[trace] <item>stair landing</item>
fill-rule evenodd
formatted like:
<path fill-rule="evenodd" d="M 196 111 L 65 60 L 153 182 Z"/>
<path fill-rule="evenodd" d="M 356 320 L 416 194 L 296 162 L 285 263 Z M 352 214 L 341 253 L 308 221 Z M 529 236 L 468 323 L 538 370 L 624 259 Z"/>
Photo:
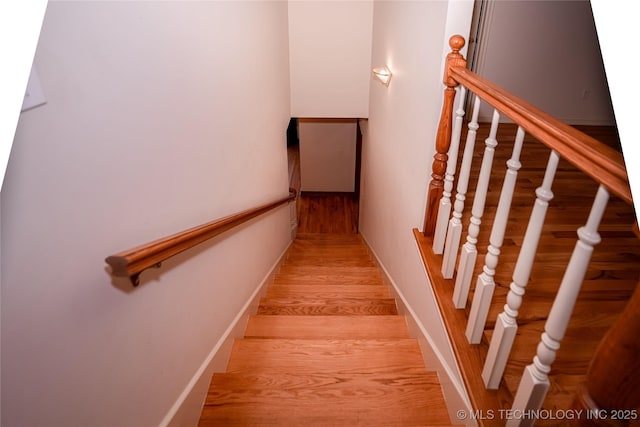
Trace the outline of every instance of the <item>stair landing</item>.
<path fill-rule="evenodd" d="M 241 425 L 306 426 L 434 426 L 451 424 L 437 374 L 426 370 L 417 340 L 410 338 L 404 317 L 400 316 L 378 269 L 371 259 L 358 234 L 317 234 L 301 233 L 293 243 L 286 260 L 260 304 L 257 314 L 250 317 L 244 338 L 235 341 L 226 373 L 214 374 L 200 420 L 200 426 Z"/>

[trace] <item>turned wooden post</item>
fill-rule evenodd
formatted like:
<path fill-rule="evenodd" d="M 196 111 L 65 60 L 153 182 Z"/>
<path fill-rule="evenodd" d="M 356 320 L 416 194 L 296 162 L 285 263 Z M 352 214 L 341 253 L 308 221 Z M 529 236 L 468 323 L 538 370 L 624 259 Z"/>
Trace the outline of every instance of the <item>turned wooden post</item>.
<path fill-rule="evenodd" d="M 633 296 L 620 316 L 602 340 L 592 360 L 588 370 L 586 382 L 578 391 L 572 406 L 577 410 L 583 410 L 585 415 L 574 421 L 572 426 L 625 426 L 630 421 L 640 418 L 638 411 L 640 404 L 640 289 L 637 288 Z"/>
<path fill-rule="evenodd" d="M 455 66 L 466 67 L 466 60 L 459 51 L 465 46 L 465 41 L 463 37 L 459 35 L 454 35 L 449 40 L 449 45 L 452 51 L 447 55 L 444 76 L 444 83 L 446 87 L 444 91 L 444 97 L 438 129 L 436 137 L 436 152 L 433 159 L 431 179 L 428 191 L 424 227 L 423 232 L 425 236 L 432 236 L 436 225 L 438 205 L 443 193 L 444 185 L 444 177 L 446 170 L 450 143 L 452 131 L 452 122 L 455 93 L 455 89 L 459 84 L 451 77 L 450 68 Z"/>

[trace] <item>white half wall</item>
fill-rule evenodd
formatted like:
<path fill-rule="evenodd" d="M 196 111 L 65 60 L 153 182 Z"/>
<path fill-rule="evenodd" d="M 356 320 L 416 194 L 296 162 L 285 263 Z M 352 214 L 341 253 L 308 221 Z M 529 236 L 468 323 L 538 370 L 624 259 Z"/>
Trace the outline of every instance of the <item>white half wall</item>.
<path fill-rule="evenodd" d="M 1 194 L 1 227 L 2 426 L 157 426 L 164 420 L 290 242 L 289 209 L 285 206 L 165 262 L 162 268 L 141 273 L 141 285 L 134 290 L 126 280 L 113 280 L 103 258 L 121 250 L 288 195 L 286 131 L 290 115 L 287 2 L 275 1 L 235 2 L 49 2 L 35 59 L 48 104 L 22 113 Z"/>
<path fill-rule="evenodd" d="M 357 127 L 355 119 L 299 119 L 298 124 L 300 157 L 301 191 L 326 192 L 353 192 L 355 188 L 356 138 Z"/>
<path fill-rule="evenodd" d="M 371 39 L 373 4 L 372 0 L 343 0 L 339 1 L 309 0 L 293 1 L 289 0 L 289 42 L 291 85 L 291 113 L 293 117 L 354 118 L 368 117 L 369 101 L 369 76 L 371 72 Z"/>

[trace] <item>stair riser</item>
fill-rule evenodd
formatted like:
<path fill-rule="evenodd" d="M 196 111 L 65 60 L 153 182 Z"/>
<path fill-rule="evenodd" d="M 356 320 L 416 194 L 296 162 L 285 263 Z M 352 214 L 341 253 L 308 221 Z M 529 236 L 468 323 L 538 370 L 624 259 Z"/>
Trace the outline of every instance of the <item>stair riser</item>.
<path fill-rule="evenodd" d="M 374 299 L 390 297 L 388 288 L 380 286 L 362 285 L 309 285 L 275 285 L 270 287 L 266 293 L 266 297 L 273 298 L 320 298 L 324 299 L 347 298 L 372 298 Z"/>
<path fill-rule="evenodd" d="M 214 375 L 199 425 L 222 426 L 270 425 L 279 427 L 288 426 L 424 426 L 449 425 L 449 418 L 437 375 L 426 370 L 418 341 L 410 338 L 404 317 L 398 315 L 396 304 L 387 286 L 383 285 L 382 276 L 359 237 L 355 235 L 338 236 L 299 234 L 289 251 L 288 257 L 260 302 L 257 314 L 249 318 L 244 338 L 234 342 L 226 373 Z"/>
<path fill-rule="evenodd" d="M 335 260 L 329 259 L 324 259 L 316 257 L 300 259 L 287 259 L 285 263 L 286 266 L 294 266 L 298 265 L 303 266 L 336 267 L 371 267 L 375 266 L 372 261 L 368 260 L 350 259 L 339 259 Z"/>
<path fill-rule="evenodd" d="M 350 299 L 318 300 L 299 298 L 301 299 L 266 299 L 261 302 L 258 311 L 258 315 L 354 315 L 397 315 L 396 302 L 392 299 Z"/>
<path fill-rule="evenodd" d="M 409 338 L 408 330 L 404 319 L 400 316 L 251 316 L 244 337 L 295 338 L 364 339 L 371 338 Z"/>
<path fill-rule="evenodd" d="M 268 372 L 293 373 L 326 372 L 375 373 L 386 372 L 425 373 L 423 358 L 417 341 L 412 339 L 374 340 L 338 340 L 258 339 L 245 338 L 234 343 L 227 372 Z"/>
<path fill-rule="evenodd" d="M 274 281 L 274 285 L 315 285 L 319 286 L 330 285 L 366 285 L 381 286 L 382 284 L 380 279 L 368 277 L 351 277 L 329 276 L 315 276 L 311 277 L 299 276 L 297 277 L 292 275 L 286 276 L 282 275 L 276 277 Z"/>

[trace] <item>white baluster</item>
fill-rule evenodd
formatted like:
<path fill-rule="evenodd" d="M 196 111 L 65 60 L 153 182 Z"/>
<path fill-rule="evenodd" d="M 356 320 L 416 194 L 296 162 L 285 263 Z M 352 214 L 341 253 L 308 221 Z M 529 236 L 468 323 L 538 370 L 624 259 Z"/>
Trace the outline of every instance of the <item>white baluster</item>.
<path fill-rule="evenodd" d="M 289 203 L 290 215 L 290 219 L 291 239 L 295 239 L 297 232 L 298 225 L 297 220 L 297 199 L 294 199 L 293 201 Z"/>
<path fill-rule="evenodd" d="M 460 170 L 458 178 L 456 200 L 454 204 L 454 211 L 449 223 L 446 235 L 445 249 L 441 269 L 444 278 L 452 278 L 460 243 L 462 231 L 462 224 L 461 220 L 464 208 L 464 203 L 466 196 L 477 132 L 479 111 L 481 102 L 480 98 L 476 96 L 474 101 L 474 105 L 471 122 L 468 125 L 468 131 Z"/>
<path fill-rule="evenodd" d="M 545 398 L 549 387 L 548 374 L 565 333 L 592 255 L 594 246 L 600 243 L 600 236 L 597 230 L 607 205 L 610 193 L 601 185 L 597 193 L 586 224 L 578 230 L 578 239 L 545 325 L 545 331 L 542 335 L 533 362 L 525 368 L 512 408 L 521 411 L 534 411 L 540 409 Z M 506 426 L 528 426 L 533 425 L 534 420 L 510 420 Z"/>
<path fill-rule="evenodd" d="M 500 250 L 503 243 L 517 177 L 521 164 L 519 160 L 525 133 L 522 128 L 518 127 L 511 158 L 507 162 L 507 168 L 493 225 L 483 271 L 478 277 L 465 335 L 471 344 L 480 344 L 495 287 L 494 277 L 499 258 Z"/>
<path fill-rule="evenodd" d="M 551 188 L 559 160 L 557 153 L 552 151 L 549 158 L 542 185 L 536 191 L 537 196 L 513 273 L 512 281 L 503 312 L 498 315 L 492 338 L 483 369 L 482 375 L 485 385 L 488 389 L 497 389 L 505 368 L 507 360 L 515 338 L 518 326 L 516 320 L 526 286 L 529 280 L 549 201 L 554 197 Z"/>
<path fill-rule="evenodd" d="M 433 250 L 435 254 L 442 254 L 443 252 L 447 226 L 451 211 L 451 196 L 457 163 L 463 119 L 465 114 L 464 106 L 465 102 L 466 88 L 461 86 L 458 94 L 459 102 L 451 138 L 450 147 L 448 155 L 447 168 L 444 180 L 444 184 L 443 195 L 439 204 L 437 220 L 433 240 Z"/>
<path fill-rule="evenodd" d="M 456 308 L 464 308 L 466 305 L 470 285 L 477 256 L 477 249 L 476 244 L 480 229 L 481 219 L 483 215 L 495 150 L 497 144 L 496 135 L 500 116 L 498 111 L 494 109 L 490 133 L 488 138 L 485 141 L 485 148 L 478 180 L 476 187 L 472 209 L 472 216 L 470 220 L 466 242 L 463 246 L 461 250 L 453 296 L 454 304 Z"/>

